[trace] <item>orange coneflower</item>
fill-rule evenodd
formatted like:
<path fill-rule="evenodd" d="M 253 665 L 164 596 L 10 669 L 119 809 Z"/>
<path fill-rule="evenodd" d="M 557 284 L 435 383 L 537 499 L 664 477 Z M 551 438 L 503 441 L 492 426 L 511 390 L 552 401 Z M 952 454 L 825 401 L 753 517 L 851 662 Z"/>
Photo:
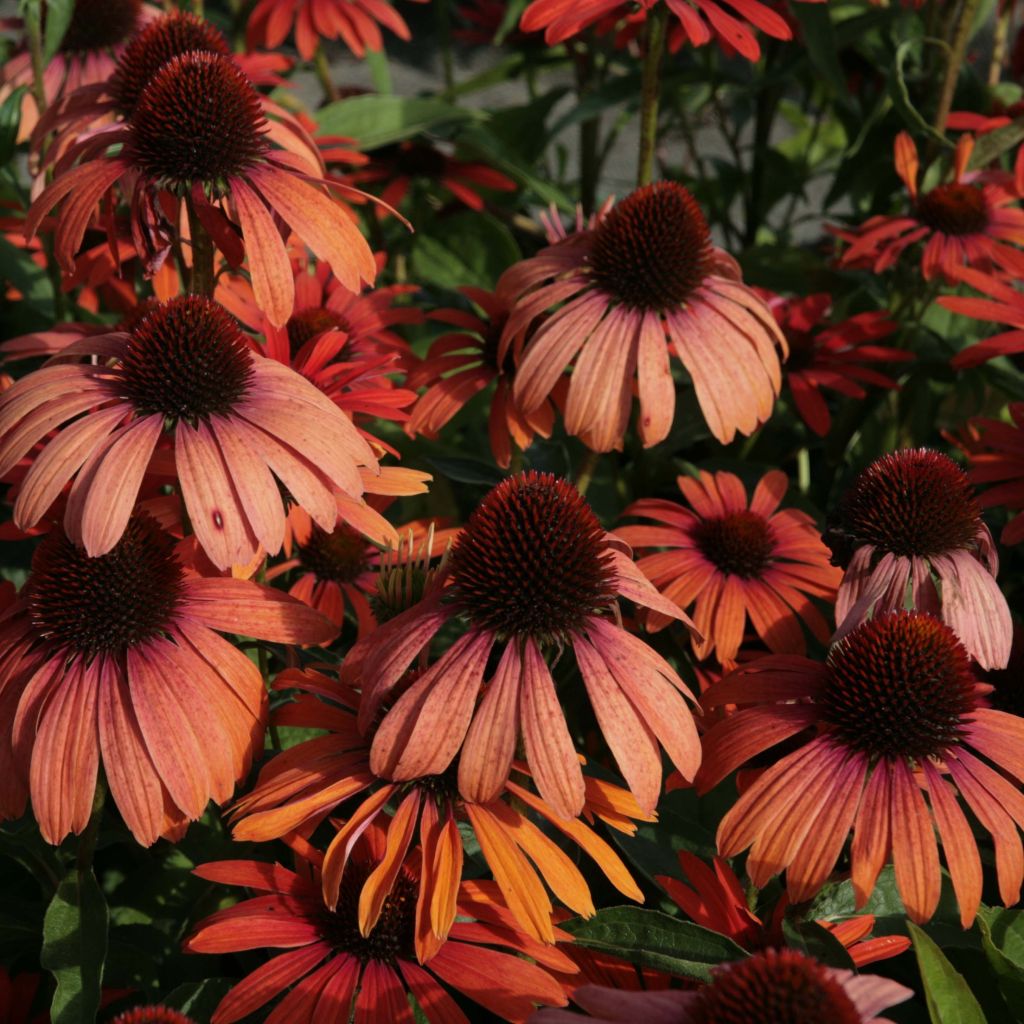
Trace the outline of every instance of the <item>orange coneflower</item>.
<path fill-rule="evenodd" d="M 565 408 L 565 428 L 597 452 L 621 447 L 630 417 L 635 377 L 640 409 L 638 432 L 646 447 L 667 437 L 675 410 L 675 390 L 670 367 L 670 346 L 690 374 L 697 399 L 711 433 L 724 444 L 738 433 L 749 434 L 769 417 L 782 383 L 777 345 L 786 350 L 785 338 L 763 301 L 741 281 L 738 266 L 730 256 L 712 246 L 708 226 L 693 196 L 679 183 L 661 182 L 638 189 L 587 227 L 507 270 L 498 283 L 497 295 L 512 307 L 498 354 L 501 360 L 516 338 L 534 326 L 524 345 L 512 395 L 527 416 L 544 404 L 574 359 Z"/>
<path fill-rule="evenodd" d="M 293 311 L 294 283 L 287 251 L 273 214 L 278 214 L 353 292 L 374 279 L 377 270 L 372 253 L 346 208 L 325 194 L 322 159 L 307 135 L 280 121 L 267 121 L 265 104 L 244 72 L 227 55 L 206 51 L 192 51 L 169 60 L 149 79 L 127 120 L 76 142 L 62 158 L 57 178 L 34 202 L 25 225 L 30 238 L 53 207 L 61 204 L 54 249 L 61 268 L 69 271 L 96 206 L 110 211 L 117 186 L 131 203 L 133 240 L 138 254 L 152 272 L 167 255 L 177 234 L 181 202 L 189 204 L 215 245 L 230 262 L 238 263 L 245 249 L 256 300 L 274 324 L 283 325 Z"/>
<path fill-rule="evenodd" d="M 218 569 L 252 561 L 260 544 L 270 554 L 282 548 L 286 514 L 275 476 L 324 530 L 333 528 L 339 516 L 335 491 L 357 500 L 365 489 L 359 467 L 377 470 L 376 457 L 346 415 L 314 386 L 274 360 L 252 353 L 235 321 L 211 299 L 189 296 L 158 304 L 136 322 L 131 331 L 84 338 L 61 352 L 61 362 L 27 375 L 0 397 L 0 476 L 6 473 L 40 441 L 45 443 L 25 477 L 15 502 L 14 521 L 22 528 L 30 527 L 45 514 L 67 483 L 74 480 L 64 516 L 68 533 L 92 555 L 104 554 L 116 544 L 130 515 L 151 458 L 165 431 L 173 427 L 173 448 L 181 493 L 197 538 Z M 100 362 L 67 362 L 69 357 L 100 356 Z"/>
<path fill-rule="evenodd" d="M 840 266 L 869 266 L 877 273 L 892 267 L 907 248 L 918 242 L 925 243 L 920 266 L 926 280 L 940 276 L 949 283 L 955 281 L 964 265 L 986 272 L 1007 273 L 1018 277 L 1024 272 L 1024 212 L 1019 207 L 1009 177 L 998 172 L 967 172 L 975 140 L 969 135 L 960 136 L 955 152 L 952 181 L 937 185 L 928 192 L 918 193 L 919 161 L 916 146 L 907 131 L 896 136 L 894 150 L 896 171 L 906 187 L 914 207 L 906 215 L 876 215 L 857 228 L 831 230 L 839 237 L 851 243 L 840 258 Z"/>
<path fill-rule="evenodd" d="M 909 916 L 919 923 L 931 917 L 939 900 L 940 874 L 935 828 L 940 836 L 965 928 L 974 920 L 981 896 L 981 863 L 974 835 L 956 797 L 957 792 L 994 839 L 1000 895 L 1007 906 L 1017 902 L 1024 871 L 1019 855 L 1022 798 L 1018 786 L 1024 778 L 1024 719 L 988 707 L 964 646 L 948 626 L 924 612 L 900 611 L 869 619 L 833 647 L 825 664 L 794 656 L 775 655 L 741 666 L 701 698 L 708 709 L 730 703 L 741 707 L 705 734 L 704 762 L 696 784 L 704 792 L 741 765 L 795 736 L 799 746 L 775 762 L 746 789 L 721 822 L 718 833 L 719 852 L 728 858 L 751 846 L 746 872 L 757 887 L 785 869 L 789 896 L 796 903 L 813 897 L 831 874 L 852 828 L 851 874 L 858 907 L 868 900 L 882 865 L 892 856 L 898 888 Z"/>
<path fill-rule="evenodd" d="M 829 564 L 829 553 L 810 515 L 795 509 L 777 509 L 788 487 L 784 472 L 772 470 L 760 480 L 750 501 L 741 479 L 729 472 L 701 473 L 699 480 L 680 475 L 676 483 L 690 507 L 662 499 L 642 499 L 629 506 L 623 514 L 655 520 L 657 526 L 624 526 L 614 532 L 633 547 L 669 549 L 642 556 L 636 564 L 664 596 L 692 612 L 695 625 L 704 638 L 692 641 L 698 659 L 714 653 L 723 665 L 735 663 L 748 617 L 758 635 L 773 652 L 804 653 L 806 646 L 800 620 L 824 643 L 831 630 L 810 598 L 833 600 L 841 574 Z M 658 612 L 647 612 L 649 629 L 663 628 L 670 620 Z"/>
<path fill-rule="evenodd" d="M 549 437 L 554 421 L 554 406 L 547 399 L 528 416 L 520 412 L 512 395 L 516 355 L 509 349 L 499 363 L 500 337 L 508 317 L 508 305 L 495 294 L 478 288 L 466 287 L 459 290 L 480 310 L 439 309 L 429 314 L 430 318 L 459 329 L 434 339 L 423 361 L 409 372 L 405 383 L 409 388 L 427 387 L 425 392 L 418 400 L 405 428 L 410 437 L 420 434 L 433 438 L 475 394 L 495 381 L 495 390 L 490 402 L 488 429 L 491 450 L 498 465 L 506 469 L 511 461 L 513 441 L 521 450 L 527 450 L 536 435 Z"/>
<path fill-rule="evenodd" d="M 689 885 L 671 876 L 656 875 L 655 879 L 665 890 L 674 903 L 696 923 L 728 937 L 750 952 L 785 944 L 781 921 L 789 903 L 785 895 L 779 900 L 767 923 L 752 913 L 740 880 L 724 858 L 716 856 L 711 867 L 693 854 L 681 849 L 677 854 L 682 872 Z M 874 915 L 862 914 L 839 920 L 819 919 L 815 923 L 830 932 L 844 947 L 857 967 L 896 956 L 910 948 L 910 939 L 899 934 L 868 938 L 875 924 Z"/>
<path fill-rule="evenodd" d="M 823 437 L 828 434 L 831 424 L 831 414 L 821 391 L 827 389 L 854 399 L 866 398 L 865 385 L 891 389 L 899 389 L 899 382 L 868 364 L 913 361 L 914 353 L 876 343 L 900 330 L 899 325 L 885 309 L 860 313 L 834 324 L 824 322 L 832 306 L 832 297 L 826 293 L 817 293 L 800 298 L 785 298 L 759 289 L 785 335 L 790 349 L 783 370 L 796 411 L 814 433 Z"/>
<path fill-rule="evenodd" d="M 336 632 L 329 620 L 284 594 L 242 579 L 197 577 L 177 559 L 173 541 L 147 516 L 135 516 L 109 554 L 92 559 L 58 530 L 50 533 L 37 549 L 25 589 L 0 626 L 0 722 L 0 772 L 4 777 L 2 816 L 19 816 L 29 795 L 42 836 L 57 844 L 70 832 L 80 833 L 89 821 L 100 760 L 114 799 L 134 837 L 145 846 L 203 813 L 209 801 L 225 802 L 262 748 L 266 709 L 265 687 L 256 665 L 213 631 L 235 632 L 275 642 L 307 644 L 328 642 Z"/>
<path fill-rule="evenodd" d="M 824 536 L 833 551 L 834 562 L 846 569 L 836 599 L 837 638 L 842 637 L 871 614 L 904 607 L 909 586 L 912 607 L 939 615 L 957 634 L 970 653 L 986 669 L 1003 667 L 1009 654 L 1012 631 L 1009 608 L 995 580 L 999 564 L 992 535 L 981 518 L 979 506 L 965 472 L 945 455 L 924 448 L 898 451 L 879 458 L 861 473 L 843 496 Z"/>
<path fill-rule="evenodd" d="M 692 777 L 700 758 L 695 726 L 685 698 L 690 692 L 671 666 L 643 641 L 625 631 L 614 616 L 620 596 L 690 624 L 683 611 L 657 593 L 616 540 L 605 533 L 587 503 L 572 484 L 548 474 L 530 472 L 505 479 L 484 498 L 458 537 L 445 570 L 420 602 L 357 643 L 343 664 L 344 678 L 364 684 L 359 723 L 366 732 L 410 665 L 447 623 L 458 626 L 458 638 L 398 699 L 384 717 L 372 741 L 371 768 L 380 777 L 399 782 L 446 772 L 461 749 L 458 773 L 459 790 L 468 799 L 482 803 L 496 798 L 509 776 L 519 736 L 523 737 L 526 760 L 542 798 L 562 817 L 575 818 L 586 804 L 586 785 L 547 660 L 571 646 L 600 728 L 626 781 L 644 811 L 653 811 L 661 792 L 662 746 L 685 777 Z M 478 705 L 483 679 L 491 653 L 500 654 L 494 675 Z"/>
<path fill-rule="evenodd" d="M 186 943 L 187 951 L 215 953 L 268 948 L 287 949 L 247 976 L 224 997 L 211 1018 L 211 1024 L 233 1024 L 291 989 L 266 1020 L 270 1021 L 347 1020 L 413 1024 L 410 994 L 429 1024 L 448 1024 L 466 1019 L 449 993 L 449 988 L 480 1005 L 497 1020 L 522 1021 L 537 1004 L 564 1005 L 567 999 L 549 971 L 574 971 L 567 956 L 524 935 L 502 903 L 492 882 L 463 882 L 455 893 L 457 920 L 444 942 L 429 934 L 425 892 L 416 873 L 417 856 L 395 865 L 393 889 L 383 901 L 375 926 L 364 934 L 359 925 L 359 897 L 364 881 L 380 868 L 385 851 L 384 835 L 372 828 L 363 833 L 353 850 L 351 871 L 334 910 L 324 904 L 317 865 L 299 857 L 295 873 L 277 864 L 240 860 L 209 863 L 194 869 L 205 880 L 245 887 L 260 894 L 202 920 Z"/>
<path fill-rule="evenodd" d="M 828 1021 L 838 1024 L 887 1024 L 877 1013 L 912 997 L 914 991 L 889 979 L 828 967 L 796 950 L 767 950 L 752 957 L 714 968 L 711 984 L 691 991 L 624 991 L 596 986 L 584 986 L 573 993 L 573 999 L 588 1016 L 560 1010 L 542 1010 L 531 1017 L 530 1024 L 585 1024 L 586 1019 L 608 1024 L 635 1024 L 638 1020 L 648 1024 L 763 1024 L 818 1024 Z"/>
<path fill-rule="evenodd" d="M 422 859 L 419 874 L 430 904 L 429 919 L 434 936 L 443 940 L 453 924 L 454 892 L 462 877 L 463 856 L 458 821 L 472 824 L 484 857 L 520 927 L 541 941 L 554 942 L 551 903 L 543 882 L 575 913 L 590 917 L 595 911 L 588 884 L 576 866 L 538 827 L 533 818 L 556 829 L 593 859 L 613 886 L 629 898 L 642 902 L 644 896 L 613 849 L 582 821 L 562 818 L 521 781 L 508 781 L 494 800 L 481 802 L 463 799 L 458 793 L 455 770 L 395 784 L 376 776 L 370 765 L 370 739 L 360 736 L 356 720 L 358 693 L 345 685 L 316 673 L 283 672 L 273 688 L 300 690 L 298 702 L 284 706 L 274 717 L 274 724 L 327 730 L 327 734 L 297 745 L 269 762 L 262 771 L 255 788 L 232 808 L 235 839 L 265 841 L 296 831 L 307 834 L 344 801 L 355 797 L 361 802 L 347 814 L 326 852 L 322 873 L 325 901 L 334 908 L 344 884 L 353 842 L 371 823 L 387 832 L 387 866 L 403 862 L 418 832 Z M 596 817 L 625 834 L 634 834 L 637 819 L 649 821 L 626 790 L 588 777 L 584 813 L 589 822 Z M 364 885 L 359 904 L 360 926 L 364 934 L 371 930 L 395 879 L 384 867 Z M 390 802 L 397 804 L 392 817 L 384 809 Z M 516 766 L 528 779 L 526 766 Z"/>

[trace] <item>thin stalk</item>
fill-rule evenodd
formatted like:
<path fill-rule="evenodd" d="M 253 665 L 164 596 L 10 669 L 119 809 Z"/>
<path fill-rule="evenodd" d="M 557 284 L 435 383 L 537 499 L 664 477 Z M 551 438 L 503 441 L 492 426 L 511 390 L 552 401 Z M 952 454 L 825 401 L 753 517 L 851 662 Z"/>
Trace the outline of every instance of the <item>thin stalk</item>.
<path fill-rule="evenodd" d="M 215 284 L 214 273 L 214 246 L 211 238 L 196 213 L 193 199 L 189 195 L 186 199 L 192 255 L 192 268 L 189 291 L 193 294 L 213 297 Z"/>
<path fill-rule="evenodd" d="M 80 874 L 91 870 L 96 845 L 107 791 L 106 783 L 102 773 L 98 774 L 91 815 L 88 823 L 79 837 L 76 858 L 76 865 Z"/>
<path fill-rule="evenodd" d="M 440 43 L 443 79 L 445 87 L 445 93 L 450 95 L 455 88 L 455 80 L 449 0 L 435 0 L 434 7 Z"/>
<path fill-rule="evenodd" d="M 580 200 L 585 214 L 590 215 L 595 209 L 600 165 L 599 151 L 600 145 L 600 119 L 595 116 L 580 123 L 579 132 Z M 574 50 L 577 101 L 581 103 L 592 93 L 595 68 L 593 55 L 589 42 L 582 40 Z"/>
<path fill-rule="evenodd" d="M 953 101 L 957 83 L 965 58 L 971 30 L 981 0 L 964 0 L 950 48 L 950 52 L 933 127 L 940 134 L 944 133 Z"/>
<path fill-rule="evenodd" d="M 1006 57 L 1013 9 L 1013 5 L 1008 3 L 1005 10 L 999 16 L 995 28 L 992 53 L 988 71 L 987 82 L 990 87 L 994 87 L 1000 82 L 1003 64 Z"/>
<path fill-rule="evenodd" d="M 581 494 L 585 495 L 591 483 L 600 458 L 600 453 L 588 450 L 582 460 L 577 474 L 576 483 L 577 488 Z"/>
<path fill-rule="evenodd" d="M 45 112 L 47 105 L 44 83 L 44 61 L 41 16 L 41 4 L 30 4 L 26 13 L 25 26 L 32 69 L 32 91 L 40 117 Z"/>
<path fill-rule="evenodd" d="M 657 135 L 661 79 L 661 69 L 667 33 L 668 11 L 666 3 L 658 3 L 651 10 L 645 24 L 644 33 L 639 154 L 636 186 L 641 187 L 650 183 L 653 177 Z"/>
<path fill-rule="evenodd" d="M 314 70 L 326 102 L 334 102 L 341 97 L 332 79 L 328 61 L 322 45 L 318 45 L 314 57 Z"/>

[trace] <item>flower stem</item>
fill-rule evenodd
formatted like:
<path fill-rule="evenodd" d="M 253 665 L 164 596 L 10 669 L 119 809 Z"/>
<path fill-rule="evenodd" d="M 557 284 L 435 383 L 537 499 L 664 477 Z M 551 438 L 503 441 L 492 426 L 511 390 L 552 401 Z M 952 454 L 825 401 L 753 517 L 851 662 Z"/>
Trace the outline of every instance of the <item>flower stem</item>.
<path fill-rule="evenodd" d="M 91 815 L 88 823 L 79 837 L 76 864 L 79 872 L 84 873 L 91 869 L 101 821 L 107 790 L 105 779 L 102 772 L 98 774 Z"/>
<path fill-rule="evenodd" d="M 651 182 L 653 175 L 657 133 L 661 78 L 661 66 L 665 48 L 668 14 L 667 6 L 663 2 L 655 5 L 651 10 L 645 24 L 640 123 L 640 135 L 637 186 L 641 187 Z"/>
<path fill-rule="evenodd" d="M 935 130 L 941 135 L 945 132 L 947 120 L 951 109 L 958 80 L 965 58 L 971 30 L 981 0 L 964 0 L 960 15 L 950 47 L 950 52 L 934 123 Z"/>
<path fill-rule="evenodd" d="M 590 215 L 596 207 L 597 188 L 601 161 L 598 154 L 600 146 L 600 119 L 595 115 L 581 122 L 579 128 L 580 200 L 585 214 Z M 577 100 L 582 103 L 593 90 L 595 66 L 594 57 L 588 40 L 581 40 L 574 52 L 575 63 Z"/>
<path fill-rule="evenodd" d="M 326 102 L 335 102 L 340 98 L 338 90 L 332 80 L 328 61 L 322 45 L 318 45 L 314 57 L 314 69 Z"/>
<path fill-rule="evenodd" d="M 192 267 L 189 291 L 193 294 L 213 297 L 215 284 L 214 271 L 214 248 L 213 241 L 198 217 L 193 200 L 190 195 L 186 199 L 192 255 Z"/>
<path fill-rule="evenodd" d="M 600 453 L 594 451 L 588 450 L 586 454 L 582 460 L 577 474 L 576 483 L 577 488 L 581 494 L 585 495 L 590 485 L 600 457 Z"/>
<path fill-rule="evenodd" d="M 435 0 L 434 7 L 439 38 L 445 95 L 450 95 L 455 86 L 455 78 L 452 45 L 450 0 Z"/>
<path fill-rule="evenodd" d="M 44 64 L 41 16 L 41 4 L 27 4 L 25 20 L 25 26 L 32 70 L 32 91 L 40 117 L 45 112 L 47 105 L 44 82 L 45 69 Z"/>

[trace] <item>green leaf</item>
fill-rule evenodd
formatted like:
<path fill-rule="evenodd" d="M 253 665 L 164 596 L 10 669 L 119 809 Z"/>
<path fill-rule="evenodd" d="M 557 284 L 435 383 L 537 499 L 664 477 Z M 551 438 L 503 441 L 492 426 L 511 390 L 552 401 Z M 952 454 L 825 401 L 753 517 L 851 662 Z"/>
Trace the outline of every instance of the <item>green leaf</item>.
<path fill-rule="evenodd" d="M 182 984 L 161 999 L 161 1003 L 169 1008 L 174 1009 L 196 1021 L 210 1020 L 217 1006 L 235 983 L 234 979 L 222 978 L 209 978 L 202 981 Z"/>
<path fill-rule="evenodd" d="M 504 474 L 493 464 L 467 457 L 452 456 L 450 457 L 434 457 L 428 460 L 434 469 L 453 482 L 479 486 L 493 487 L 504 479 Z"/>
<path fill-rule="evenodd" d="M 521 257 L 518 245 L 507 227 L 490 214 L 465 211 L 439 221 L 433 227 L 433 235 L 422 233 L 414 237 L 411 261 L 413 272 L 418 279 L 453 291 L 465 285 L 474 285 L 487 289 L 492 289 L 501 273 Z"/>
<path fill-rule="evenodd" d="M 976 139 L 975 145 L 968 165 L 969 169 L 980 169 L 986 167 L 1005 152 L 1018 144 L 1024 137 L 1024 116 L 1016 119 L 1009 124 L 987 133 Z"/>
<path fill-rule="evenodd" d="M 50 60 L 58 51 L 70 24 L 74 8 L 74 0 L 47 0 L 45 7 L 45 25 L 43 39 L 43 56 L 44 62 Z"/>
<path fill-rule="evenodd" d="M 41 965 L 52 973 L 57 984 L 51 1007 L 52 1024 L 94 1024 L 99 1007 L 101 983 L 107 948 L 108 909 L 104 896 L 91 870 L 84 873 L 73 867 L 63 878 L 45 914 L 43 929 L 43 945 L 40 959 Z"/>
<path fill-rule="evenodd" d="M 827 5 L 809 4 L 792 5 L 790 10 L 800 24 L 802 36 L 811 64 L 829 85 L 840 103 L 849 103 L 849 89 L 838 59 L 839 45 L 831 15 Z"/>
<path fill-rule="evenodd" d="M 506 5 L 505 12 L 494 38 L 495 45 L 500 45 L 516 27 L 524 10 L 528 4 L 529 0 L 510 0 Z"/>
<path fill-rule="evenodd" d="M 913 945 L 925 991 L 927 1006 L 932 1024 L 986 1024 L 986 1019 L 978 1002 L 963 977 L 952 965 L 935 942 L 920 928 L 908 920 L 907 925 Z"/>
<path fill-rule="evenodd" d="M 574 918 L 560 926 L 572 933 L 578 945 L 613 955 L 637 965 L 705 981 L 711 980 L 710 968 L 718 964 L 743 958 L 747 952 L 724 936 L 695 924 L 655 911 L 629 906 L 620 906 L 602 910 L 590 919 Z"/>
<path fill-rule="evenodd" d="M 5 165 L 10 161 L 14 153 L 20 120 L 22 100 L 27 90 L 27 86 L 20 86 L 9 94 L 0 106 L 0 165 Z"/>
<path fill-rule="evenodd" d="M 456 124 L 480 117 L 479 113 L 459 108 L 436 98 L 408 98 L 392 95 L 364 95 L 337 101 L 322 108 L 316 115 L 320 133 L 346 136 L 354 139 L 360 148 L 369 150 L 411 138 L 422 132 Z"/>
<path fill-rule="evenodd" d="M 999 989 L 1015 1021 L 1024 1021 L 1024 912 L 1012 910 L 981 908 L 977 919 L 982 936 L 982 947 L 989 964 L 999 980 Z"/>
<path fill-rule="evenodd" d="M 827 929 L 813 921 L 795 921 L 784 919 L 782 929 L 787 946 L 798 950 L 829 966 L 851 970 L 855 967 L 848 952 L 839 940 Z"/>

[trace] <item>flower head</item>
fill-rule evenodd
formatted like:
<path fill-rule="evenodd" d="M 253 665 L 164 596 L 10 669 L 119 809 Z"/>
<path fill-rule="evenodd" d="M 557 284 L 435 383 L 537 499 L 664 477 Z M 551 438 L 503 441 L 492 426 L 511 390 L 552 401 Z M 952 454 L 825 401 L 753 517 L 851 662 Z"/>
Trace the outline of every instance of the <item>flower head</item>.
<path fill-rule="evenodd" d="M 840 574 L 828 564 L 829 554 L 811 517 L 795 509 L 777 510 L 787 487 L 785 475 L 777 470 L 763 476 L 749 502 L 741 480 L 730 472 L 701 473 L 699 480 L 680 476 L 677 483 L 690 508 L 662 499 L 642 499 L 627 508 L 624 515 L 653 519 L 657 525 L 620 527 L 615 533 L 633 547 L 666 549 L 642 556 L 637 565 L 665 597 L 691 612 L 703 639 L 694 641 L 694 651 L 701 660 L 714 653 L 723 665 L 735 664 L 748 616 L 756 632 L 772 651 L 798 653 L 806 651 L 801 619 L 822 642 L 828 639 L 829 628 L 810 598 L 832 600 Z M 648 628 L 662 628 L 670 621 L 665 615 L 648 612 Z"/>
<path fill-rule="evenodd" d="M 243 580 L 195 577 L 178 560 L 173 543 L 147 515 L 132 518 L 111 551 L 93 559 L 58 530 L 50 533 L 38 547 L 25 589 L 4 620 L 0 640 L 5 667 L 0 692 L 6 726 L 0 739 L 0 760 L 6 780 L 0 795 L 0 814 L 17 817 L 29 794 L 43 837 L 56 844 L 70 832 L 80 833 L 89 820 L 100 760 L 115 801 L 135 838 L 146 846 L 201 815 L 209 800 L 226 801 L 262 746 L 267 701 L 261 677 L 254 664 L 213 631 L 238 632 L 281 643 L 324 643 L 332 637 L 335 628 L 319 614 L 287 596 Z"/>
<path fill-rule="evenodd" d="M 703 695 L 705 707 L 740 706 L 705 735 L 705 758 L 697 784 L 703 792 L 736 768 L 793 737 L 798 747 L 780 756 L 741 796 L 722 821 L 718 833 L 719 852 L 728 858 L 751 846 L 746 869 L 755 885 L 763 886 L 771 876 L 785 869 L 790 899 L 797 902 L 813 897 L 834 868 L 852 827 L 851 872 L 858 907 L 864 905 L 886 860 L 891 856 L 899 889 L 909 916 L 920 923 L 935 913 L 941 881 L 934 829 L 938 829 L 965 928 L 973 921 L 981 896 L 981 864 L 973 832 L 955 796 L 959 795 L 994 839 L 1000 892 L 1007 905 L 1017 902 L 1024 869 L 1012 852 L 1018 848 L 1019 789 L 1012 779 L 1024 780 L 1020 741 L 1024 736 L 1024 719 L 988 707 L 984 695 L 990 689 L 975 678 L 967 650 L 942 621 L 918 611 L 885 613 L 861 625 L 833 647 L 825 664 L 787 656 L 770 656 L 742 666 Z"/>
<path fill-rule="evenodd" d="M 712 246 L 707 224 L 691 193 L 675 182 L 662 182 L 639 189 L 596 219 L 594 223 L 507 270 L 498 283 L 497 294 L 511 308 L 498 354 L 501 361 L 512 344 L 523 344 L 512 395 L 524 415 L 530 415 L 548 399 L 569 364 L 574 362 L 565 405 L 565 428 L 597 452 L 621 447 L 630 416 L 635 378 L 640 407 L 638 430 L 646 447 L 666 438 L 674 416 L 675 392 L 669 361 L 670 345 L 691 376 L 698 402 L 713 436 L 727 444 L 738 432 L 749 434 L 768 418 L 782 382 L 776 343 L 785 350 L 785 339 L 761 298 L 741 283 L 735 261 Z"/>
<path fill-rule="evenodd" d="M 822 437 L 828 434 L 831 424 L 831 414 L 821 391 L 830 390 L 851 398 L 862 399 L 867 395 L 864 385 L 893 389 L 899 388 L 899 383 L 869 364 L 908 361 L 914 358 L 911 352 L 876 344 L 879 340 L 897 332 L 899 325 L 883 310 L 856 314 L 838 324 L 828 324 L 824 322 L 831 306 L 831 297 L 826 293 L 818 293 L 801 298 L 786 299 L 765 293 L 768 306 L 784 331 L 789 347 L 789 355 L 784 366 L 784 374 L 797 412 L 812 431 Z"/>
<path fill-rule="evenodd" d="M 834 231 L 838 236 L 852 243 L 841 255 L 840 266 L 870 266 L 877 274 L 891 267 L 912 244 L 925 242 L 920 266 L 927 281 L 939 275 L 948 282 L 955 281 L 965 265 L 987 274 L 1004 272 L 1018 277 L 1024 270 L 1024 254 L 1018 246 L 1024 245 L 1024 211 L 1020 210 L 1009 182 L 994 174 L 980 175 L 967 171 L 974 144 L 972 136 L 960 136 L 955 153 L 952 181 L 941 184 L 922 194 L 918 189 L 919 162 L 916 147 L 908 133 L 902 131 L 895 140 L 895 165 L 913 204 L 911 211 L 905 215 L 872 217 L 857 229 Z"/>
<path fill-rule="evenodd" d="M 578 1024 L 586 1018 L 607 1023 L 642 1020 L 649 1024 L 819 1024 L 826 1020 L 842 1024 L 867 1024 L 881 1020 L 876 1013 L 911 998 L 913 991 L 888 979 L 829 968 L 798 951 L 769 949 L 754 956 L 714 968 L 712 983 L 692 991 L 628 992 L 586 985 L 573 993 L 573 1000 L 589 1015 L 585 1018 L 566 1011 L 544 1010 L 531 1017 L 531 1024 Z"/>
<path fill-rule="evenodd" d="M 1005 665 L 1011 642 L 1010 614 L 1006 602 L 994 579 L 999 561 L 989 529 L 981 520 L 980 509 L 966 474 L 949 457 L 927 449 L 907 449 L 881 457 L 860 474 L 844 495 L 824 537 L 833 551 L 833 562 L 846 569 L 836 600 L 837 638 L 842 637 L 871 614 L 903 607 L 909 586 L 913 607 L 942 616 L 985 669 Z"/>
<path fill-rule="evenodd" d="M 661 598 L 615 541 L 604 534 L 588 504 L 569 482 L 531 471 L 505 480 L 488 494 L 458 537 L 445 572 L 419 603 L 391 620 L 353 647 L 342 669 L 344 679 L 360 680 L 365 688 L 360 710 L 361 728 L 367 730 L 415 657 L 449 621 L 459 625 L 459 638 L 393 703 L 372 739 L 371 766 L 378 775 L 398 782 L 444 773 L 462 748 L 458 771 L 459 789 L 467 799 L 484 802 L 494 798 L 509 777 L 518 737 L 523 736 L 526 758 L 541 795 L 563 818 L 575 817 L 585 805 L 585 783 L 546 658 L 571 645 L 603 734 L 642 810 L 651 811 L 659 797 L 661 777 L 661 743 L 687 778 L 696 770 L 696 730 L 683 696 L 690 693 L 673 669 L 647 645 L 618 626 L 612 616 L 619 596 L 690 622 L 677 606 Z M 478 700 L 491 651 L 500 652 L 499 662 L 478 706 Z"/>
<path fill-rule="evenodd" d="M 375 455 L 347 417 L 315 387 L 275 361 L 253 354 L 235 321 L 214 301 L 189 295 L 156 305 L 136 322 L 131 331 L 84 338 L 61 351 L 61 362 L 27 375 L 0 397 L 0 473 L 6 472 L 43 441 L 19 491 L 13 518 L 24 529 L 42 518 L 68 482 L 74 480 L 64 516 L 68 533 L 92 555 L 104 554 L 117 543 L 130 516 L 153 453 L 166 431 L 172 431 L 177 477 L 195 535 L 218 569 L 252 561 L 259 545 L 272 554 L 282 548 L 286 514 L 275 477 L 324 530 L 331 530 L 339 517 L 335 491 L 359 500 L 364 487 L 359 468 L 377 469 Z M 68 362 L 84 355 L 99 355 L 99 362 Z"/>
<path fill-rule="evenodd" d="M 287 949 L 247 976 L 224 997 L 211 1018 L 213 1024 L 230 1024 L 261 1008 L 292 985 L 271 1016 L 276 1019 L 309 1020 L 315 1009 L 336 1020 L 385 1020 L 408 1024 L 414 1019 L 407 1001 L 411 993 L 429 1024 L 462 1019 L 449 988 L 480 1004 L 498 1020 L 523 1020 L 537 1004 L 564 1005 L 565 997 L 549 970 L 573 970 L 566 956 L 529 938 L 519 930 L 490 883 L 461 883 L 455 897 L 460 920 L 453 924 L 446 941 L 435 944 L 429 961 L 417 957 L 417 939 L 428 925 L 423 891 L 412 858 L 394 865 L 394 884 L 382 903 L 374 927 L 365 933 L 360 927 L 360 895 L 367 879 L 380 868 L 385 851 L 383 836 L 370 828 L 357 845 L 335 908 L 329 908 L 322 899 L 317 866 L 299 857 L 296 872 L 263 862 L 238 860 L 203 864 L 194 872 L 205 880 L 249 888 L 259 894 L 201 921 L 185 945 L 190 952 L 215 952 L 269 948 Z"/>

